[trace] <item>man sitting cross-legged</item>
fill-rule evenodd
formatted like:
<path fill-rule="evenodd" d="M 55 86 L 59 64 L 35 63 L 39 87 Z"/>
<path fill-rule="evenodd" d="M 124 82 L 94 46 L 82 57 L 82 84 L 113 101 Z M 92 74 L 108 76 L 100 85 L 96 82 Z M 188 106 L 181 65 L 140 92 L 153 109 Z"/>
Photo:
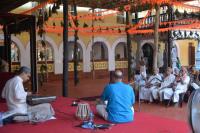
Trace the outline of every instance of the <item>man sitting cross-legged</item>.
<path fill-rule="evenodd" d="M 163 81 L 164 82 L 161 82 L 160 86 L 152 89 L 152 95 L 151 95 L 154 100 L 158 100 L 160 98 L 161 103 L 163 101 L 163 97 L 162 95 L 164 90 L 168 88 L 171 88 L 171 86 L 175 79 L 175 77 L 172 73 L 172 70 L 169 66 L 166 70 L 165 77 Z"/>
<path fill-rule="evenodd" d="M 148 101 L 153 102 L 153 100 L 151 96 L 151 93 L 154 88 L 159 87 L 157 86 L 161 83 L 162 79 L 160 75 L 159 74 L 159 69 L 157 68 L 155 69 L 154 70 L 154 75 L 150 76 L 148 80 L 145 85 L 146 86 L 141 87 L 139 95 L 140 95 L 140 99 Z"/>
<path fill-rule="evenodd" d="M 133 105 L 135 102 L 135 98 L 133 90 L 133 88 L 129 85 L 122 82 L 122 77 L 123 75 L 121 71 L 120 70 L 116 70 L 113 75 L 113 83 L 110 83 L 105 87 L 101 97 L 101 103 L 97 104 L 96 108 L 99 115 L 103 117 L 104 119 L 114 123 L 122 123 L 129 122 L 133 121 L 133 116 L 134 112 L 133 109 Z M 107 104 L 101 104 L 105 101 L 107 101 Z"/>
<path fill-rule="evenodd" d="M 174 83 L 173 84 L 172 88 L 165 89 L 163 92 L 163 96 L 164 100 L 170 100 L 168 99 L 172 98 L 173 102 L 176 103 L 179 101 L 179 94 L 182 93 L 186 92 L 187 90 L 188 85 L 190 81 L 190 77 L 187 74 L 187 69 L 184 67 L 182 67 L 180 73 L 177 77 Z"/>
<path fill-rule="evenodd" d="M 24 66 L 22 67 L 21 67 L 17 75 L 11 79 L 7 81 L 3 89 L 2 94 L 2 98 L 5 98 L 8 108 L 8 114 L 10 113 L 15 115 L 15 117 L 13 119 L 18 122 L 28 121 L 35 122 L 45 121 L 51 118 L 55 114 L 53 109 L 52 107 L 49 103 L 45 103 L 33 106 L 30 106 L 26 103 L 27 99 L 27 95 L 29 95 L 29 93 L 25 91 L 23 84 L 24 82 L 28 81 L 31 75 L 31 71 L 28 67 Z"/>

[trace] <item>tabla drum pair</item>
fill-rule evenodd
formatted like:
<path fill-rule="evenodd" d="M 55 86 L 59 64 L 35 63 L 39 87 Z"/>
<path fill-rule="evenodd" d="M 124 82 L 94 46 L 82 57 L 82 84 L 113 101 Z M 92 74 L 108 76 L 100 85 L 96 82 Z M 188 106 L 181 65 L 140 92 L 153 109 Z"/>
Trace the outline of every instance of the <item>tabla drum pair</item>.
<path fill-rule="evenodd" d="M 89 104 L 87 103 L 79 103 L 76 110 L 76 114 L 75 114 L 78 119 L 83 120 L 88 120 L 90 115 L 91 110 Z"/>

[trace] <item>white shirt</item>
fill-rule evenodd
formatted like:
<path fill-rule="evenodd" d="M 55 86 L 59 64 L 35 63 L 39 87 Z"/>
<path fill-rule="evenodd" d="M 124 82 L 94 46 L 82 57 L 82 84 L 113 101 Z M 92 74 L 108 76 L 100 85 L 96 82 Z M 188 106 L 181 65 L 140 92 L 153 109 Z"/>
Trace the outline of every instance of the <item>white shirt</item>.
<path fill-rule="evenodd" d="M 183 85 L 180 81 L 177 85 L 177 88 L 175 89 L 180 89 L 184 91 L 185 93 L 187 91 L 188 85 L 190 81 L 190 77 L 188 76 L 186 76 L 183 82 Z"/>
<path fill-rule="evenodd" d="M 2 98 L 5 98 L 6 100 L 9 111 L 16 111 L 14 112 L 19 113 L 26 114 L 27 112 L 27 107 L 26 100 L 27 92 L 25 92 L 23 85 L 23 81 L 19 76 L 15 76 L 15 77 L 7 81 L 3 89 L 2 94 Z"/>
<path fill-rule="evenodd" d="M 146 79 L 147 74 L 146 76 L 146 69 L 145 64 L 144 66 L 140 66 L 140 74 L 142 74 Z"/>
<path fill-rule="evenodd" d="M 161 76 L 158 74 L 154 75 L 150 76 L 150 77 L 147 82 L 153 84 L 153 85 L 157 83 L 160 83 L 162 80 Z"/>
<path fill-rule="evenodd" d="M 168 86 L 175 81 L 175 76 L 172 74 L 168 75 L 168 76 L 163 79 L 165 80 L 161 83 L 161 87 L 159 88 L 164 88 Z"/>
<path fill-rule="evenodd" d="M 135 84 L 140 86 L 144 86 L 145 84 L 145 79 L 142 79 L 144 78 L 140 75 L 142 74 L 138 75 L 139 74 L 135 75 Z"/>

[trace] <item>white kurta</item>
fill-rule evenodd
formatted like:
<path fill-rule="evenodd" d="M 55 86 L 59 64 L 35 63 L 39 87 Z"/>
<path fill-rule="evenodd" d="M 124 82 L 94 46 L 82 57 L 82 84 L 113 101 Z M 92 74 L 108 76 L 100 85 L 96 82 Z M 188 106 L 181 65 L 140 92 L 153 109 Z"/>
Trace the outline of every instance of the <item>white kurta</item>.
<path fill-rule="evenodd" d="M 146 79 L 147 74 L 146 73 L 146 66 L 144 65 L 142 66 L 140 66 L 140 74 L 144 76 Z"/>
<path fill-rule="evenodd" d="M 145 79 L 142 79 L 144 78 L 140 75 L 142 74 L 138 75 L 135 75 L 135 81 L 134 88 L 135 90 L 139 90 L 140 87 L 145 85 Z"/>
<path fill-rule="evenodd" d="M 154 100 L 151 98 L 151 93 L 154 88 L 156 88 L 155 84 L 156 86 L 156 84 L 161 82 L 162 79 L 160 75 L 158 74 L 154 75 L 150 76 L 150 77 L 147 82 L 148 83 L 149 83 L 153 86 L 149 88 L 145 87 L 141 87 L 139 95 L 140 95 L 140 99 L 147 100 L 151 102 Z"/>
<path fill-rule="evenodd" d="M 160 101 L 164 100 L 163 99 L 163 92 L 165 89 L 169 89 L 166 87 L 168 86 L 175 81 L 175 76 L 172 74 L 168 75 L 170 76 L 165 77 L 163 82 L 161 83 L 161 87 L 152 89 L 152 95 L 151 95 L 154 100 L 155 98 L 155 100 L 159 98 L 157 97 L 160 97 Z"/>
<path fill-rule="evenodd" d="M 165 89 L 163 92 L 163 96 L 165 97 L 162 97 L 166 100 L 169 100 L 172 96 L 173 94 L 173 102 L 175 102 L 175 103 L 179 101 L 179 94 L 182 93 L 186 92 L 188 87 L 188 85 L 190 81 L 190 77 L 188 76 L 187 75 L 183 82 L 183 84 L 180 82 L 178 83 L 176 88 L 174 92 L 172 89 L 172 88 Z"/>
<path fill-rule="evenodd" d="M 27 107 L 26 100 L 27 92 L 25 92 L 23 85 L 23 80 L 18 76 L 16 76 L 11 79 L 7 81 L 3 89 L 2 94 L 2 98 L 5 98 L 6 100 L 9 111 L 16 111 L 14 112 L 19 113 L 26 114 L 27 112 Z"/>

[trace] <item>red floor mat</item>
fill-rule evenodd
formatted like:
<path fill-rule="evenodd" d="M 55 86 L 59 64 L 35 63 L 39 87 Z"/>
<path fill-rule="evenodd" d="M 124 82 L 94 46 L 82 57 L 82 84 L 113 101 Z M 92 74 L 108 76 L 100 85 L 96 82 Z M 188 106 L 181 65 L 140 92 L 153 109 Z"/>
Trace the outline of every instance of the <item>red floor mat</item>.
<path fill-rule="evenodd" d="M 36 125 L 32 125 L 28 123 L 24 123 L 12 124 L 6 125 L 1 128 L 0 129 L 0 133 L 88 133 L 92 132 L 121 133 L 187 133 L 189 132 L 189 128 L 187 123 L 186 122 L 169 119 L 151 115 L 146 113 L 135 113 L 135 118 L 134 122 L 124 124 L 120 124 L 114 125 L 111 129 L 101 130 L 97 130 L 83 129 L 79 127 L 75 127 L 81 123 L 81 121 L 77 120 L 74 115 L 75 113 L 76 107 L 71 107 L 72 99 L 66 98 L 58 98 L 53 104 L 53 106 L 56 112 L 56 120 L 52 120 L 42 123 L 40 123 Z M 97 116 L 94 108 L 94 104 L 91 102 L 90 104 L 95 114 L 94 122 L 97 123 L 106 123 L 105 121 L 101 119 Z M 0 103 L 0 110 L 5 110 L 5 104 Z"/>

